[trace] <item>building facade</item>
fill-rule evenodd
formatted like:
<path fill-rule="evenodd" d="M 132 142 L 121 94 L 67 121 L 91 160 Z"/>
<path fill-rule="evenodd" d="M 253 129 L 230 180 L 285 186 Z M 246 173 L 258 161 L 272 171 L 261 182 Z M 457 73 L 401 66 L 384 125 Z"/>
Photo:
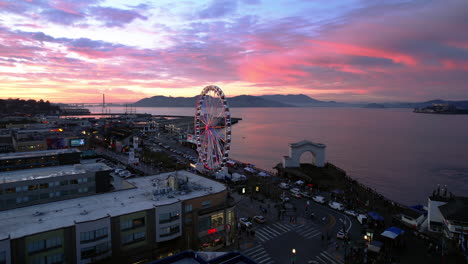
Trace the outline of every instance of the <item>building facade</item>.
<path fill-rule="evenodd" d="M 188 249 L 215 249 L 231 242 L 234 233 L 234 205 L 228 202 L 226 189 L 224 185 L 200 176 L 184 171 L 170 173 L 133 179 L 128 182 L 135 188 L 113 192 L 27 207 L 1 211 L 0 216 L 0 257 L 4 255 L 5 264 L 16 263 L 129 263 L 155 260 Z M 15 228 L 14 216 L 24 224 Z"/>

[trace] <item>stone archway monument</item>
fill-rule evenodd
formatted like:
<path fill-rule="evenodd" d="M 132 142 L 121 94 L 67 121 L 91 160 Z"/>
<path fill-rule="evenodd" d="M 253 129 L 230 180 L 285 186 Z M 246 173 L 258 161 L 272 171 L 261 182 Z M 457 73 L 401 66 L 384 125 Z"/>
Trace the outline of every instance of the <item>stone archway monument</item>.
<path fill-rule="evenodd" d="M 299 142 L 290 144 L 289 156 L 284 156 L 282 164 L 283 164 L 283 168 L 292 167 L 300 167 L 300 159 L 301 155 L 305 152 L 311 152 L 315 159 L 315 166 L 320 167 L 325 167 L 325 150 L 326 146 L 324 144 L 311 142 L 311 141 L 304 140 Z"/>

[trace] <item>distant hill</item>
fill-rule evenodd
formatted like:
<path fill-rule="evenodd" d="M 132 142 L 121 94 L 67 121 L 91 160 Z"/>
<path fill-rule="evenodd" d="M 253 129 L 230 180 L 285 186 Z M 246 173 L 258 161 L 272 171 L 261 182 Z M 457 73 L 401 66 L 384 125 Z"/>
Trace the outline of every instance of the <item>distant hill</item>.
<path fill-rule="evenodd" d="M 355 107 L 378 108 L 422 108 L 436 104 L 451 104 L 460 109 L 468 109 L 468 101 L 448 101 L 439 99 L 422 102 L 402 103 L 403 102 L 385 103 L 344 103 L 332 101 L 322 101 L 314 99 L 306 95 L 301 94 L 295 95 L 281 95 L 278 94 L 274 95 L 269 95 L 257 96 L 243 95 L 227 98 L 230 107 Z M 154 97 L 144 98 L 134 103 L 133 106 L 138 107 L 195 107 L 198 96 L 190 97 L 180 97 L 152 96 Z"/>
<path fill-rule="evenodd" d="M 140 100 L 134 103 L 133 106 L 138 107 L 195 107 L 197 100 L 198 96 L 192 97 L 175 97 L 157 96 L 153 96 L 155 97 L 145 98 Z M 292 105 L 283 103 L 264 99 L 260 97 L 256 96 L 240 95 L 242 96 L 237 96 L 228 98 L 228 103 L 230 107 L 295 107 Z"/>
<path fill-rule="evenodd" d="M 329 102 L 317 100 L 310 97 L 306 95 L 302 94 L 292 95 L 294 94 L 282 95 L 277 94 L 273 95 L 268 95 L 258 96 L 264 99 L 283 103 L 299 107 L 306 107 L 329 106 L 348 106 L 348 104 L 342 103 L 337 103 L 333 101 L 329 101 Z"/>

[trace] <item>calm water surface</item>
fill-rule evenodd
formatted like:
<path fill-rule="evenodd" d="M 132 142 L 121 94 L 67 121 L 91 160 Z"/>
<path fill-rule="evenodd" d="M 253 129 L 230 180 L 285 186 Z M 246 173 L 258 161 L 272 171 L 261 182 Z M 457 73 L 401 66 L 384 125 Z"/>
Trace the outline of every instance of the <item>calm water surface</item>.
<path fill-rule="evenodd" d="M 378 191 L 387 197 L 406 204 L 426 203 L 428 195 L 440 184 L 447 185 L 449 190 L 458 195 L 468 195 L 468 115 L 437 115 L 412 113 L 410 109 L 325 108 L 235 108 L 231 110 L 234 117 L 243 117 L 242 121 L 233 126 L 232 146 L 230 156 L 234 159 L 252 163 L 259 167 L 269 170 L 281 161 L 283 156 L 288 154 L 288 144 L 306 139 L 312 141 L 327 144 L 326 153 L 328 161 L 344 169 L 354 178 Z M 194 108 L 137 108 L 138 113 L 186 115 L 194 115 Z M 121 112 L 122 108 L 113 107 L 111 112 Z M 308 157 L 305 153 L 303 159 Z"/>

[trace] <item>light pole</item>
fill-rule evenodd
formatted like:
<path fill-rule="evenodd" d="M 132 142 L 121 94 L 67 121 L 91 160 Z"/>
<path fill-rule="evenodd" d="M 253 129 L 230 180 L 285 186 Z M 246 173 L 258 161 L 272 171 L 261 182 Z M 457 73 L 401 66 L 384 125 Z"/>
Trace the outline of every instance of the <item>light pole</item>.
<path fill-rule="evenodd" d="M 292 254 L 291 263 L 294 264 L 296 260 L 296 250 L 294 247 L 292 250 Z"/>

